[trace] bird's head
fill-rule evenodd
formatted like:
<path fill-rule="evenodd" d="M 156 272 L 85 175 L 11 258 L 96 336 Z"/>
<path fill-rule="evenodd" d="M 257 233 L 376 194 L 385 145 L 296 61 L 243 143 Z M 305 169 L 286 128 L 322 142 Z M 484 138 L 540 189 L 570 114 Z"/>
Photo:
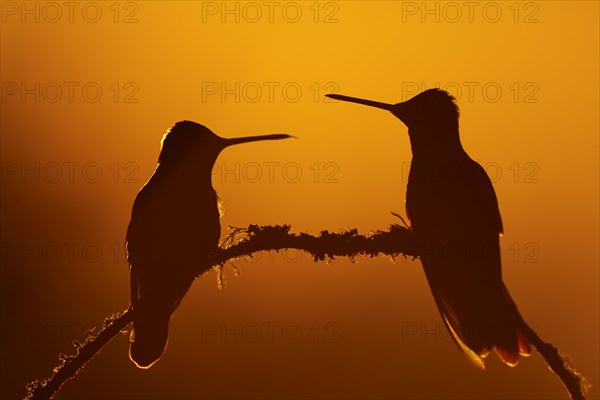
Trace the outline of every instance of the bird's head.
<path fill-rule="evenodd" d="M 325 95 L 334 99 L 356 103 L 387 110 L 398 118 L 410 129 L 428 129 L 438 127 L 443 128 L 454 127 L 458 127 L 459 109 L 455 102 L 455 98 L 446 91 L 439 89 L 429 89 L 404 102 L 393 104 L 384 103 L 342 95 L 332 94 Z"/>
<path fill-rule="evenodd" d="M 425 129 L 440 128 L 445 129 L 454 128 L 458 128 L 459 109 L 455 102 L 455 98 L 446 91 L 438 89 L 429 89 L 404 102 L 393 105 L 390 111 L 398 118 L 407 125 L 408 128 L 420 129 L 421 128 Z"/>
<path fill-rule="evenodd" d="M 206 127 L 193 121 L 181 121 L 174 124 L 163 137 L 159 156 L 158 163 L 162 165 L 180 166 L 188 168 L 192 166 L 195 171 L 199 168 L 204 171 L 210 172 L 220 152 L 225 148 L 232 145 L 257 141 L 284 139 L 292 136 L 284 134 L 278 134 L 227 139 L 219 136 Z"/>
<path fill-rule="evenodd" d="M 458 134 L 459 109 L 455 102 L 455 98 L 445 91 L 440 89 L 429 89 L 404 102 L 393 104 L 383 103 L 375 101 L 335 94 L 325 95 L 334 99 L 356 103 L 382 109 L 389 111 L 403 122 L 409 129 L 409 134 L 414 153 L 426 150 L 433 152 L 441 151 L 443 153 L 453 148 L 462 150 Z"/>

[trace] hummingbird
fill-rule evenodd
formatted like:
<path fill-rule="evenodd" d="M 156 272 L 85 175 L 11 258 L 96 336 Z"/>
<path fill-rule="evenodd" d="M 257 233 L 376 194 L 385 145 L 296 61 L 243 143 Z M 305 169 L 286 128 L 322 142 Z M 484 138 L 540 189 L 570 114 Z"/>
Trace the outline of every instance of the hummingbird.
<path fill-rule="evenodd" d="M 220 152 L 228 146 L 258 141 L 285 139 L 293 136 L 282 134 L 277 134 L 226 139 L 218 136 L 205 126 L 191 121 L 181 121 L 174 124 L 163 137 L 156 170 L 139 192 L 134 202 L 130 221 L 126 235 L 126 248 L 130 271 L 131 306 L 133 314 L 133 328 L 130 339 L 129 357 L 139 368 L 148 369 L 158 361 L 166 349 L 168 338 L 169 321 L 196 277 L 212 267 L 198 271 L 202 261 L 218 249 L 220 234 L 220 211 L 218 195 L 212 185 L 211 177 L 214 164 Z"/>
<path fill-rule="evenodd" d="M 338 100 L 356 103 L 389 111 L 407 126 L 412 154 L 406 197 L 406 210 L 416 242 L 420 250 L 420 259 L 432 294 L 443 321 L 451 336 L 474 366 L 485 369 L 484 358 L 493 350 L 506 365 L 516 366 L 520 355 L 531 355 L 531 346 L 520 328 L 522 318 L 502 279 L 500 245 L 499 239 L 503 232 L 503 225 L 496 195 L 490 179 L 483 168 L 467 154 L 461 143 L 459 133 L 459 110 L 454 97 L 444 90 L 429 89 L 404 102 L 391 104 L 334 94 L 325 95 Z"/>

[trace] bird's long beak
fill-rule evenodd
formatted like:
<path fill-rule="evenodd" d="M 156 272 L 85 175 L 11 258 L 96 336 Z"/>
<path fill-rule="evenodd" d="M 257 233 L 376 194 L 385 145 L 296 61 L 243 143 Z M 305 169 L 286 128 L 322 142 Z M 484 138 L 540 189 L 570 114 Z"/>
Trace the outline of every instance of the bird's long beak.
<path fill-rule="evenodd" d="M 291 138 L 296 138 L 290 135 L 284 134 L 272 134 L 270 135 L 265 135 L 255 136 L 243 137 L 237 138 L 225 139 L 225 147 L 233 145 L 258 141 L 273 140 L 277 140 Z"/>
<path fill-rule="evenodd" d="M 353 97 L 343 95 L 333 94 L 328 94 L 324 96 L 334 99 L 343 101 L 356 103 L 369 106 L 391 111 L 393 110 L 394 105 L 392 104 L 385 103 L 369 100 Z"/>

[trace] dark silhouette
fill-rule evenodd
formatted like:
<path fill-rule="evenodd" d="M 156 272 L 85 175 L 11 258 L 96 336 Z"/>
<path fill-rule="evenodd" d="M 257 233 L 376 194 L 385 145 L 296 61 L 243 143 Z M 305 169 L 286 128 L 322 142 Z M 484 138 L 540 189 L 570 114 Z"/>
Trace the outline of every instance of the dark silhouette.
<path fill-rule="evenodd" d="M 475 366 L 485 368 L 483 360 L 493 349 L 502 361 L 511 366 L 517 365 L 519 354 L 530 355 L 531 347 L 521 328 L 522 319 L 516 306 L 502 280 L 499 236 L 504 231 L 494 189 L 484 169 L 465 152 L 459 138 L 459 111 L 453 97 L 443 90 L 429 89 L 405 102 L 393 105 L 339 95 L 327 95 L 332 98 L 389 110 L 407 126 L 413 155 L 407 188 L 406 207 L 427 279 L 441 316 L 451 335 Z"/>
<path fill-rule="evenodd" d="M 283 139 L 291 136 L 282 134 L 229 139 L 221 138 L 202 125 L 189 121 L 182 121 L 175 124 L 163 138 L 157 169 L 136 197 L 133 207 L 131 220 L 127 229 L 126 244 L 131 273 L 131 301 L 134 328 L 131 335 L 130 358 L 139 368 L 149 368 L 162 356 L 167 344 L 170 318 L 198 274 L 198 264 L 217 250 L 220 236 L 220 214 L 217 195 L 211 183 L 212 169 L 219 153 L 227 146 L 255 141 Z"/>
<path fill-rule="evenodd" d="M 401 255 L 421 256 L 437 303 L 456 341 L 478 365 L 483 365 L 478 349 L 495 347 L 500 356 L 512 363 L 517 356 L 513 346 L 516 339 L 523 354 L 530 352 L 529 346 L 523 336 L 537 349 L 565 386 L 574 400 L 585 399 L 588 386 L 585 379 L 553 345 L 542 340 L 520 317 L 501 280 L 498 235 L 501 225 L 494 192 L 479 166 L 459 148 L 457 123 L 458 111 L 447 93 L 433 92 L 419 102 L 439 102 L 442 119 L 455 128 L 447 132 L 455 139 L 443 138 L 439 140 L 453 147 L 458 160 L 440 155 L 440 166 L 467 166 L 466 176 L 444 177 L 464 182 L 455 184 L 452 190 L 470 190 L 472 199 L 465 194 L 444 193 L 440 199 L 458 208 L 454 211 L 449 205 L 436 202 L 430 197 L 452 186 L 439 180 L 424 161 L 428 159 L 424 139 L 413 139 L 413 135 L 437 132 L 443 136 L 443 124 L 427 120 L 428 109 L 411 101 L 404 103 L 413 116 L 421 116 L 410 123 L 412 149 L 419 157 L 423 175 L 418 180 L 419 170 L 414 163 L 411 171 L 410 208 L 416 231 L 394 224 L 386 231 L 378 231 L 367 236 L 360 235 L 356 229 L 333 234 L 324 229 L 319 236 L 292 233 L 290 225 L 276 226 L 251 225 L 247 228 L 234 228 L 223 242 L 224 250 L 217 247 L 219 231 L 217 196 L 210 182 L 210 170 L 220 151 L 227 145 L 257 140 L 280 139 L 290 136 L 277 135 L 223 140 L 201 125 L 186 121 L 177 123 L 165 137 L 157 171 L 136 198 L 127 237 L 132 283 L 132 300 L 129 309 L 106 319 L 102 328 L 89 330 L 84 342 L 74 341 L 75 354 L 61 356 L 47 379 L 33 381 L 26 385 L 28 400 L 48 400 L 58 393 L 64 383 L 75 376 L 100 349 L 133 321 L 136 334 L 129 356 L 140 368 L 148 368 L 160 358 L 166 345 L 169 319 L 196 276 L 215 266 L 261 251 L 289 249 L 300 249 L 310 254 L 316 261 L 342 256 L 353 258 L 359 255 L 374 257 L 381 253 L 393 257 Z M 468 256 L 461 263 L 438 250 L 449 243 L 474 244 L 476 249 L 490 247 L 490 251 Z M 475 327 L 488 327 L 496 323 L 505 323 L 500 336 L 486 332 L 478 337 L 468 327 L 471 320 Z M 404 118 L 404 107 L 357 100 L 364 103 L 395 111 Z M 466 209 L 453 195 L 473 205 L 473 210 Z M 436 204 L 429 212 L 416 200 L 422 200 L 427 204 Z M 419 232 L 422 247 L 416 247 L 413 238 Z M 444 147 L 433 144 L 431 150 L 441 152 Z M 436 182 L 428 187 L 426 177 Z M 471 231 L 481 229 L 480 236 Z"/>

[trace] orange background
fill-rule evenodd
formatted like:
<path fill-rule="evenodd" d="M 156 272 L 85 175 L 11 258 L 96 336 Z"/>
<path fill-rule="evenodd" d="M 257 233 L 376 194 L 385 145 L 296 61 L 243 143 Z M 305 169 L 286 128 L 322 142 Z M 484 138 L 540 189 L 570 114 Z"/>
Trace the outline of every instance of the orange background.
<path fill-rule="evenodd" d="M 479 2 L 472 11 L 461 3 L 381 2 L 275 2 L 272 11 L 264 3 L 181 2 L 77 3 L 71 16 L 41 3 L 2 2 L 1 36 L 2 274 L 1 398 L 21 398 L 26 382 L 48 376 L 60 352 L 71 352 L 70 340 L 83 338 L 83 327 L 99 324 L 106 315 L 128 305 L 128 270 L 121 251 L 133 198 L 154 169 L 162 134 L 176 121 L 187 118 L 204 124 L 224 137 L 287 132 L 301 139 L 241 146 L 223 151 L 212 181 L 227 207 L 221 226 L 289 223 L 295 230 L 313 233 L 355 227 L 364 234 L 398 221 L 389 211 L 404 213 L 405 177 L 410 151 L 406 127 L 387 113 L 354 105 L 327 103 L 322 95 L 331 91 L 393 103 L 417 94 L 410 88 L 440 85 L 459 97 L 463 147 L 492 174 L 506 229 L 502 240 L 505 280 L 527 321 L 568 356 L 593 385 L 592 398 L 599 397 L 598 149 L 599 125 L 599 7 L 597 2 Z M 240 277 L 226 269 L 226 289 L 218 291 L 212 271 L 197 281 L 173 319 L 169 347 L 163 359 L 149 371 L 137 370 L 129 360 L 125 335 L 110 343 L 58 397 L 66 398 L 567 398 L 563 387 L 537 354 L 510 369 L 491 356 L 484 373 L 471 367 L 445 333 L 418 261 L 380 259 L 315 263 L 306 255 L 292 251 L 239 262 Z M 283 326 L 291 326 L 303 333 L 296 343 L 283 334 Z M 207 328 L 235 330 L 238 322 L 240 339 L 232 333 L 209 335 Z M 100 86 L 103 95 L 92 103 L 93 88 Z M 239 92 L 222 96 L 221 85 L 234 91 L 238 82 Z M 266 339 L 270 323 L 275 324 L 273 340 Z M 263 336 L 252 343 L 258 325 Z M 73 100 L 69 99 L 68 85 L 74 85 Z M 71 177 L 66 163 L 76 162 Z M 35 93 L 22 93 L 21 83 Z M 97 166 L 102 175 L 92 183 Z M 38 243 L 41 255 L 30 252 Z"/>

